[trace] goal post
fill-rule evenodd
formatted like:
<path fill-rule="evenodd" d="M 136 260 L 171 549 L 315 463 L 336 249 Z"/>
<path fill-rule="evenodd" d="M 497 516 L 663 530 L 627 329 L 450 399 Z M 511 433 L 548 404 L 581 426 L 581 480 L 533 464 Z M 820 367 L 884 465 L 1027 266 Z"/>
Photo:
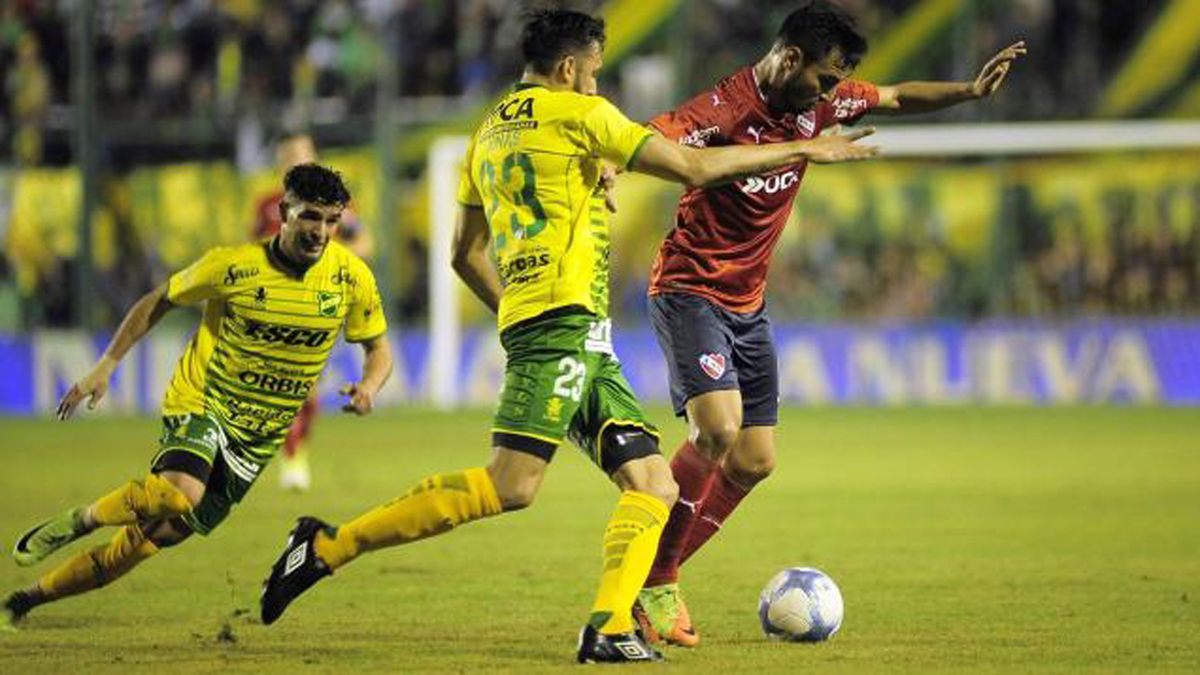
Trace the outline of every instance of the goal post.
<path fill-rule="evenodd" d="M 896 125 L 882 128 L 865 142 L 881 146 L 883 158 L 980 157 L 1009 158 L 1027 156 L 1200 148 L 1200 121 L 1098 121 L 983 124 Z M 433 143 L 428 154 L 429 220 L 429 337 L 430 353 L 427 384 L 430 402 L 437 408 L 454 408 L 465 398 L 459 383 L 462 358 L 462 331 L 457 280 L 451 268 L 451 250 L 457 214 L 457 182 L 468 139 L 463 136 L 444 136 Z"/>
<path fill-rule="evenodd" d="M 436 408 L 447 409 L 456 406 L 460 398 L 458 388 L 462 335 L 457 283 L 451 264 L 452 247 L 457 215 L 457 190 L 458 178 L 467 145 L 467 137 L 447 136 L 436 139 L 429 150 L 428 174 L 430 234 L 429 239 L 429 355 L 427 373 L 430 402 Z"/>

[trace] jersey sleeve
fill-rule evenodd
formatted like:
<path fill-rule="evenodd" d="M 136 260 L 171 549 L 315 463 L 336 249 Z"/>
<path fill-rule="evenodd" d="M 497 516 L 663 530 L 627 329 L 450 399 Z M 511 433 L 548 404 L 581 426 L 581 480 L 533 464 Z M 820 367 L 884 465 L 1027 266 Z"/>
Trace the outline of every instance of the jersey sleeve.
<path fill-rule="evenodd" d="M 583 118 L 583 129 L 592 150 L 605 159 L 623 167 L 628 167 L 643 145 L 654 134 L 649 129 L 630 120 L 612 104 L 603 98 Z"/>
<path fill-rule="evenodd" d="M 169 278 L 167 286 L 167 300 L 178 306 L 194 305 L 219 296 L 219 289 L 223 273 L 233 262 L 227 254 L 228 249 L 215 248 L 210 250 L 190 266 L 174 274 Z"/>
<path fill-rule="evenodd" d="M 714 90 L 699 95 L 673 110 L 660 114 L 649 122 L 649 126 L 668 139 L 684 145 L 700 148 L 708 146 L 710 142 L 724 135 L 730 126 L 728 119 L 732 105 L 727 101 L 723 100 L 718 92 Z"/>
<path fill-rule="evenodd" d="M 475 148 L 475 140 L 473 135 L 469 142 L 463 161 L 457 193 L 457 199 L 460 204 L 468 206 L 482 207 L 483 203 L 479 190 L 471 171 L 473 155 Z"/>
<path fill-rule="evenodd" d="M 387 329 L 387 324 L 375 278 L 365 264 L 355 265 L 357 282 L 352 286 L 351 305 L 346 316 L 345 337 L 347 342 L 364 342 L 383 335 Z"/>
<path fill-rule="evenodd" d="M 877 87 L 873 84 L 868 82 L 852 80 L 843 80 L 836 89 L 833 101 L 828 105 L 832 107 L 830 124 L 852 125 L 878 105 L 880 99 Z"/>

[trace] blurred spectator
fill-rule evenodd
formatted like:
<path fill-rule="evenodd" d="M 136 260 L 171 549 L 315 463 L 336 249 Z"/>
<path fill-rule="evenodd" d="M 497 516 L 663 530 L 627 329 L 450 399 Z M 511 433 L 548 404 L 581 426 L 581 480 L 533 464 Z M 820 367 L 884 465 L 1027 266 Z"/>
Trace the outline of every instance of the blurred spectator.
<path fill-rule="evenodd" d="M 524 11 L 537 0 L 96 0 L 94 49 L 103 193 L 94 222 L 111 222 L 121 260 L 137 261 L 132 272 L 100 269 L 105 298 L 122 300 L 146 283 L 157 254 L 152 233 L 133 234 L 135 215 L 156 198 L 135 187 L 131 176 L 149 165 L 231 159 L 242 176 L 270 165 L 269 139 L 288 129 L 316 129 L 328 145 L 370 142 L 382 67 L 390 59 L 402 118 L 437 124 L 456 112 L 470 113 L 520 75 L 519 35 Z M 971 319 L 994 315 L 1070 316 L 1109 313 L 1200 312 L 1200 183 L 1164 187 L 1151 197 L 1108 189 L 1087 219 L 1073 208 L 997 207 L 995 240 L 971 253 L 948 241 L 946 218 L 920 175 L 892 196 L 906 216 L 902 226 L 887 228 L 874 205 L 848 222 L 802 199 L 795 235 L 782 240 L 772 276 L 774 314 L 779 317 L 879 319 L 951 317 Z M 1012 40 L 1025 38 L 1031 50 L 1003 95 L 987 106 L 970 106 L 923 121 L 1070 119 L 1093 116 L 1112 77 L 1140 44 L 1167 1 L 1105 2 L 1099 0 L 1016 0 L 964 3 L 956 19 L 922 44 L 918 56 L 896 67 L 896 79 L 970 79 L 983 59 Z M 641 119 L 758 57 L 796 0 L 689 0 L 621 63 L 603 72 L 601 88 Z M 53 0 L 9 0 L 0 4 L 0 168 L 73 162 L 70 125 L 73 3 Z M 407 320 L 419 321 L 424 313 L 428 251 L 419 229 L 409 228 L 389 241 L 398 304 Z M 67 321 L 70 311 L 69 277 L 74 263 L 55 254 L 40 262 L 36 292 L 45 306 L 41 321 Z M 878 49 L 920 0 L 843 0 Z M 616 269 L 613 300 L 617 312 L 640 317 L 644 309 L 645 265 Z M 1028 180 L 1000 188 L 1003 201 L 1030 202 Z M 425 158 L 418 151 L 398 171 L 405 178 L 419 177 Z M 601 0 L 575 0 L 561 4 L 595 12 Z M 241 208 L 250 197 L 233 189 L 224 196 Z M 872 204 L 876 188 L 866 186 L 855 197 Z M 35 228 L 20 235 L 35 243 L 48 238 Z M 1200 72 L 1192 68 L 1182 89 L 1193 86 Z"/>
<path fill-rule="evenodd" d="M 42 125 L 50 99 L 50 81 L 48 72 L 40 57 L 39 40 L 31 33 L 25 32 L 16 39 L 16 62 L 9 72 L 5 86 L 5 92 L 10 104 L 14 127 L 13 155 L 19 164 L 34 165 L 40 163 L 42 152 Z"/>

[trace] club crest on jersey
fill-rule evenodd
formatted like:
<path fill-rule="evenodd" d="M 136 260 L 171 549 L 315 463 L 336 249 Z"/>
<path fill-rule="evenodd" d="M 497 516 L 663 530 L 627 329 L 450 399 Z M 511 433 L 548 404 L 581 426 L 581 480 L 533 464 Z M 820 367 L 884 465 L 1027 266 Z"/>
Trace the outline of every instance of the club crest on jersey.
<path fill-rule="evenodd" d="M 317 302 L 319 314 L 322 316 L 331 317 L 336 315 L 341 302 L 341 294 L 319 291 L 317 294 Z"/>
<path fill-rule="evenodd" d="M 815 112 L 809 111 L 797 117 L 796 122 L 798 128 L 806 138 L 811 138 L 816 131 Z"/>
<path fill-rule="evenodd" d="M 702 354 L 699 358 L 699 365 L 706 375 L 715 380 L 719 379 L 724 374 L 726 367 L 726 360 L 724 355 L 716 353 Z"/>

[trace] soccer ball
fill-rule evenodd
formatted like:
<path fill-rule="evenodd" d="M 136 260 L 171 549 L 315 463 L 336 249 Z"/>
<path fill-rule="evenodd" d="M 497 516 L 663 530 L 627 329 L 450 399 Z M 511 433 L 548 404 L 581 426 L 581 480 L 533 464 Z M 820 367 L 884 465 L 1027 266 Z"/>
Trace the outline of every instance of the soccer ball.
<path fill-rule="evenodd" d="M 758 613 L 764 632 L 771 637 L 788 641 L 811 642 L 820 642 L 832 637 L 840 628 L 844 615 L 843 600 L 839 589 L 830 577 L 815 568 L 802 567 L 785 569 L 777 574 L 767 583 L 760 596 Z"/>

